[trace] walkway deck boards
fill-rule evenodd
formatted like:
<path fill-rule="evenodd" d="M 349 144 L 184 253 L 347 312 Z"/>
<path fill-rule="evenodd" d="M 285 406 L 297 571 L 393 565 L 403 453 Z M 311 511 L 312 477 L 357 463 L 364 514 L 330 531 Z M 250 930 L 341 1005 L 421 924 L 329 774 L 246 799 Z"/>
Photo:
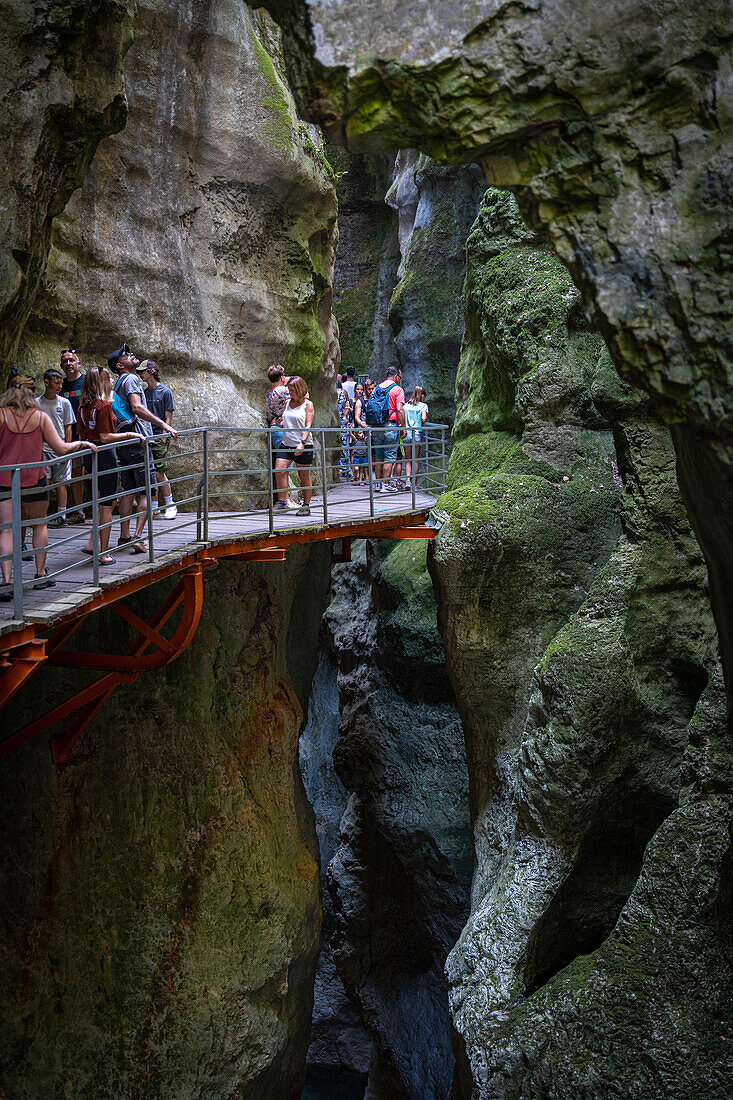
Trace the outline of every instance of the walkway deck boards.
<path fill-rule="evenodd" d="M 246 543 L 268 535 L 269 523 L 267 510 L 249 513 L 209 512 L 208 542 L 196 542 L 196 515 L 182 512 L 175 520 L 154 519 L 154 561 L 125 549 L 116 549 L 119 527 L 116 515 L 111 530 L 111 552 L 116 559 L 114 565 L 100 567 L 100 588 L 93 586 L 91 558 L 82 561 L 82 545 L 89 536 L 91 524 L 49 530 L 48 571 L 52 572 L 67 566 L 72 567 L 56 579 L 56 587 L 42 590 L 27 588 L 24 592 L 24 621 L 49 626 L 90 602 L 102 591 L 144 576 L 160 573 L 196 551 L 215 544 L 241 542 L 243 551 L 247 549 Z M 435 503 L 434 496 L 421 492 L 416 494 L 414 510 L 410 492 L 395 494 L 374 494 L 374 518 L 363 489 L 347 485 L 330 488 L 326 502 L 327 524 L 324 520 L 322 497 L 314 496 L 309 517 L 297 516 L 294 511 L 274 515 L 275 535 L 272 546 L 277 546 L 277 536 L 305 529 L 312 531 L 312 542 L 328 538 L 330 529 L 394 517 L 409 517 L 426 513 Z M 20 624 L 13 617 L 13 604 L 0 604 L 0 635 L 17 630 Z M 23 562 L 23 581 L 33 581 L 35 562 Z M 58 545 L 70 536 L 72 540 L 64 545 Z M 185 528 L 179 525 L 190 520 Z"/>

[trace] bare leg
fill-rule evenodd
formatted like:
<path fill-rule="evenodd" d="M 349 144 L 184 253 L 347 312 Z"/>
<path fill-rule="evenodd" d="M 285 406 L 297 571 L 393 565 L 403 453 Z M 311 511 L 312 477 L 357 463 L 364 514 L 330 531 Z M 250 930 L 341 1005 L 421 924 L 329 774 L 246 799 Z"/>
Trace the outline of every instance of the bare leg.
<path fill-rule="evenodd" d="M 136 525 L 135 538 L 138 539 L 142 537 L 147 521 L 147 494 L 140 494 L 138 498 L 138 510 L 136 514 Z"/>
<path fill-rule="evenodd" d="M 288 497 L 288 476 L 287 471 L 290 464 L 289 460 L 281 458 L 277 458 L 275 464 L 275 476 L 278 493 L 278 500 L 285 503 Z"/>
<path fill-rule="evenodd" d="M 0 524 L 4 529 L 0 530 L 0 557 L 4 558 L 13 552 L 12 530 L 10 526 L 12 522 L 12 504 L 11 499 L 0 501 Z M 9 583 L 12 576 L 12 558 L 0 563 L 4 583 Z"/>
<path fill-rule="evenodd" d="M 68 499 L 68 492 L 65 484 L 60 484 L 56 486 L 57 496 L 57 513 L 62 514 L 66 511 Z"/>
<path fill-rule="evenodd" d="M 133 507 L 133 500 L 134 494 L 125 494 L 119 501 L 118 510 L 121 522 L 120 525 L 120 538 L 129 538 L 130 534 L 130 519 Z"/>
<path fill-rule="evenodd" d="M 312 482 L 309 468 L 301 467 L 296 466 L 301 484 L 303 496 L 303 504 L 307 506 L 310 504 L 312 493 Z"/>
<path fill-rule="evenodd" d="M 34 521 L 39 520 L 44 521 L 33 525 L 33 544 L 36 566 L 36 573 L 42 576 L 45 572 L 46 564 L 46 554 L 48 543 L 48 531 L 46 521 L 47 501 L 25 503 L 22 508 L 23 518 Z"/>

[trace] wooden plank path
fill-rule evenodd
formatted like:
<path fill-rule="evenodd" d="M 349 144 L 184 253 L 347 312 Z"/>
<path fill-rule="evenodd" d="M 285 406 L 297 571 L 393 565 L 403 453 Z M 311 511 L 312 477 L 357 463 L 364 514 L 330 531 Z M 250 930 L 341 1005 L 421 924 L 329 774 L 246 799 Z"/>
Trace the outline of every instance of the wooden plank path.
<path fill-rule="evenodd" d="M 48 573 L 70 566 L 56 581 L 56 587 L 40 590 L 24 589 L 24 621 L 13 620 L 13 603 L 0 604 L 0 636 L 20 630 L 24 622 L 45 630 L 84 608 L 103 593 L 139 578 L 141 588 L 179 571 L 184 560 L 196 551 L 223 544 L 240 544 L 243 552 L 249 543 L 261 546 L 263 536 L 269 537 L 269 517 L 267 509 L 253 512 L 209 511 L 208 541 L 196 541 L 196 513 L 180 513 L 175 520 L 155 519 L 153 523 L 155 560 L 116 545 L 119 529 L 118 517 L 114 516 L 109 551 L 115 558 L 115 565 L 100 566 L 99 588 L 93 585 L 91 559 L 84 556 L 81 548 L 90 535 L 91 523 L 59 529 L 49 528 Z M 435 496 L 417 491 L 413 509 L 411 492 L 374 494 L 374 516 L 364 487 L 345 484 L 328 489 L 325 522 L 322 496 L 313 496 L 310 516 L 297 516 L 294 510 L 274 514 L 274 536 L 268 540 L 272 547 L 288 545 L 294 532 L 300 541 L 320 541 L 339 537 L 339 528 L 350 527 L 344 537 L 359 538 L 359 527 L 366 529 L 377 521 L 409 519 L 413 522 L 426 515 L 435 503 Z M 23 562 L 23 580 L 32 582 L 36 563 Z"/>

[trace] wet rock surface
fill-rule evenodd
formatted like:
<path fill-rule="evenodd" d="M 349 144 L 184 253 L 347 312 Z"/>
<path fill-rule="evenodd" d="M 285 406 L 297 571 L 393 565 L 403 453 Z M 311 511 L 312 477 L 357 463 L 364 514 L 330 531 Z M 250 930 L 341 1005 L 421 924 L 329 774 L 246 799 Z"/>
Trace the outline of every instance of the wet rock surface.
<path fill-rule="evenodd" d="M 37 738 L 3 760 L 0 946 L 4 979 L 0 996 L 3 1043 L 0 1090 L 7 1098 L 101 1097 L 151 1098 L 244 1096 L 266 1100 L 297 1096 L 302 1088 L 320 924 L 317 853 L 313 821 L 297 768 L 297 743 L 315 658 L 316 638 L 328 581 L 328 554 L 296 548 L 284 567 L 225 564 L 206 576 L 206 602 L 199 629 L 189 649 L 173 665 L 120 687 L 74 748 L 70 764 L 54 769 L 46 736 Z M 33 697 L 16 705 L 12 719 L 30 719 L 38 708 L 66 697 L 72 687 L 64 670 L 51 670 L 35 681 Z M 104 650 L 122 622 L 106 611 L 76 632 L 76 645 Z M 134 604 L 142 616 L 157 606 L 155 588 Z"/>
<path fill-rule="evenodd" d="M 325 619 L 330 660 L 337 662 L 340 723 L 333 755 L 337 777 L 331 780 L 331 790 L 343 791 L 348 800 L 340 820 L 338 842 L 328 867 L 327 882 L 333 919 L 327 951 L 372 1043 L 367 1095 L 372 1098 L 445 1098 L 449 1091 L 453 1068 L 443 964 L 467 914 L 471 861 L 463 735 L 445 670 L 424 546 L 401 542 L 381 561 L 372 547 L 367 558 L 361 550 L 353 563 L 334 567 L 332 598 Z M 310 731 L 316 737 L 312 711 Z"/>
<path fill-rule="evenodd" d="M 447 963 L 451 1008 L 460 1048 L 456 1095 L 500 1099 L 525 1095 L 685 1097 L 693 1087 L 712 1099 L 731 1066 L 725 1029 L 720 1027 L 732 989 L 724 899 L 730 889 L 729 766 L 723 749 L 724 707 L 704 564 L 678 495 L 670 433 L 657 419 L 647 396 L 619 381 L 600 338 L 585 327 L 578 296 L 566 272 L 523 225 L 511 197 L 489 190 L 468 243 L 466 330 L 458 386 L 459 407 L 447 494 L 438 502 L 446 517 L 432 561 L 447 661 L 466 734 L 476 857 L 471 916 Z M 717 790 L 701 782 L 699 726 L 720 770 Z M 681 1031 L 703 1056 L 690 1060 Z M 674 888 L 669 882 L 670 861 L 680 869 Z"/>
<path fill-rule="evenodd" d="M 143 0 L 138 6 L 136 39 L 124 62 L 129 112 L 123 132 L 101 143 L 84 183 L 55 224 L 51 255 L 43 287 L 26 330 L 22 353 L 27 365 L 38 371 L 58 361 L 58 349 L 73 342 L 85 363 L 104 363 L 109 352 L 127 339 L 140 357 L 155 358 L 176 396 L 178 426 L 214 423 L 254 426 L 262 422 L 267 366 L 280 361 L 290 373 L 303 375 L 311 385 L 319 417 L 331 421 L 330 394 L 339 349 L 331 310 L 337 198 L 319 132 L 299 120 L 283 71 L 278 30 L 268 16 L 233 0 L 220 0 L 215 4 Z"/>

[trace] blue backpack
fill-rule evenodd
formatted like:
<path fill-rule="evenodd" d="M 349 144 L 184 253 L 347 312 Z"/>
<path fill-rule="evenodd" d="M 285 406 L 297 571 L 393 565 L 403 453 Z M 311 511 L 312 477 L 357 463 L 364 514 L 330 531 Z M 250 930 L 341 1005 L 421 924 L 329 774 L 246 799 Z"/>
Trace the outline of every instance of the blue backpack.
<path fill-rule="evenodd" d="M 365 410 L 365 417 L 368 424 L 374 427 L 382 427 L 387 423 L 389 412 L 389 392 L 397 383 L 393 382 L 385 388 L 377 385 L 367 403 Z"/>
<path fill-rule="evenodd" d="M 117 422 L 117 431 L 126 431 L 131 429 L 136 419 L 133 414 L 130 406 L 123 396 L 118 392 L 117 388 L 124 376 L 122 374 L 115 384 L 113 396 L 111 404 L 112 410 Z"/>

